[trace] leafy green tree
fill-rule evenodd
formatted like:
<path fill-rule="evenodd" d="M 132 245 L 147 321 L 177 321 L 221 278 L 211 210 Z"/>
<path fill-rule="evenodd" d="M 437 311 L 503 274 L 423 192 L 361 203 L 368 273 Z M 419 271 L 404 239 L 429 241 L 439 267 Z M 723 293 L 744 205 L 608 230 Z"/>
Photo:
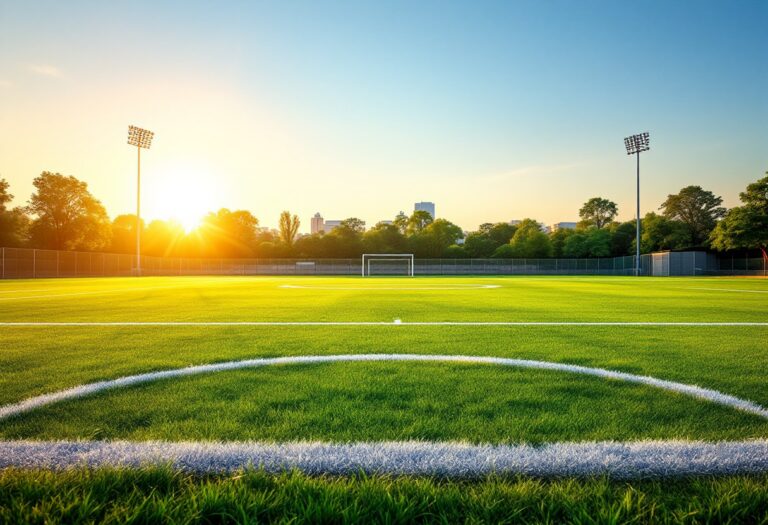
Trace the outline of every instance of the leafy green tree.
<path fill-rule="evenodd" d="M 429 225 L 434 221 L 433 217 L 429 212 L 422 210 L 416 210 L 409 218 L 406 231 L 408 235 L 412 235 L 420 233 Z"/>
<path fill-rule="evenodd" d="M 607 229 L 594 227 L 586 232 L 586 243 L 587 253 L 589 257 L 608 257 L 611 253 L 611 243 L 612 235 Z"/>
<path fill-rule="evenodd" d="M 652 212 L 648 212 L 642 221 L 641 226 L 641 251 L 645 253 L 662 250 L 671 250 L 688 248 L 692 245 L 690 229 L 683 222 L 670 219 Z M 631 249 L 634 250 L 634 241 Z"/>
<path fill-rule="evenodd" d="M 464 249 L 468 253 L 470 257 L 479 258 L 490 257 L 499 245 L 485 234 L 478 232 L 471 232 L 466 237 L 464 245 Z"/>
<path fill-rule="evenodd" d="M 553 255 L 554 257 L 558 258 L 566 256 L 564 252 L 565 242 L 576 233 L 573 229 L 561 228 L 554 231 L 550 234 L 550 240 L 552 245 Z"/>
<path fill-rule="evenodd" d="M 300 226 L 300 221 L 297 215 L 291 216 L 290 211 L 283 211 L 280 216 L 278 227 L 280 240 L 284 245 L 289 247 L 293 246 L 295 240 Z"/>
<path fill-rule="evenodd" d="M 35 193 L 31 196 L 27 210 L 34 218 L 30 227 L 30 234 L 33 245 L 46 248 L 73 250 L 99 250 L 107 247 L 111 239 L 111 224 L 103 205 L 90 194 L 85 183 L 72 176 L 65 176 L 59 173 L 43 172 L 40 176 L 34 179 Z"/>
<path fill-rule="evenodd" d="M 463 233 L 460 227 L 445 219 L 437 219 L 426 226 L 422 232 L 413 236 L 413 240 L 415 241 L 416 251 L 425 256 L 432 257 L 440 257 L 450 245 L 454 245 L 463 237 Z"/>
<path fill-rule="evenodd" d="M 401 234 L 406 235 L 409 221 L 409 217 L 405 213 L 401 211 L 394 219 L 393 224 L 397 227 Z"/>
<path fill-rule="evenodd" d="M 724 219 L 717 224 L 710 237 L 714 248 L 720 250 L 743 249 L 760 249 L 764 257 L 768 258 L 768 187 L 768 175 L 754 183 L 749 184 L 745 192 L 740 193 L 740 198 L 744 205 L 740 207 L 735 207 L 728 211 Z"/>
<path fill-rule="evenodd" d="M 623 223 L 613 222 L 608 228 L 611 234 L 611 254 L 614 256 L 620 256 L 631 255 L 631 250 L 634 245 L 633 243 L 636 239 L 636 221 L 628 221 Z"/>
<path fill-rule="evenodd" d="M 586 242 L 586 234 L 580 231 L 578 232 L 573 232 L 573 234 L 567 237 L 563 244 L 563 256 L 570 258 L 582 258 L 588 256 L 588 248 Z"/>
<path fill-rule="evenodd" d="M 532 219 L 524 219 L 518 226 L 516 231 L 510 242 L 513 256 L 519 258 L 545 258 L 552 256 L 552 248 L 549 236 L 542 231 L 541 226 L 538 222 Z"/>
<path fill-rule="evenodd" d="M 492 258 L 499 259 L 510 259 L 516 257 L 516 252 L 514 248 L 509 244 L 505 244 L 496 248 L 491 256 Z"/>
<path fill-rule="evenodd" d="M 677 194 L 670 194 L 660 208 L 667 219 L 677 220 L 685 224 L 690 233 L 690 241 L 692 246 L 702 246 L 708 241 L 710 234 L 716 225 L 718 219 L 724 217 L 726 210 L 721 205 L 723 199 L 704 189 L 699 186 L 686 186 Z"/>
<path fill-rule="evenodd" d="M 618 214 L 618 209 L 616 203 L 600 197 L 595 197 L 588 200 L 582 207 L 579 212 L 584 227 L 594 227 L 600 229 L 610 224 Z"/>
<path fill-rule="evenodd" d="M 358 218 L 353 217 L 342 220 L 339 227 L 349 229 L 354 231 L 358 233 L 363 233 L 365 230 L 365 222 Z"/>
<path fill-rule="evenodd" d="M 9 185 L 5 179 L 0 179 L 0 246 L 13 247 L 22 246 L 26 238 L 29 225 L 29 219 L 23 208 L 8 209 L 8 204 L 12 201 L 13 196 L 9 191 Z"/>
<path fill-rule="evenodd" d="M 363 234 L 363 241 L 365 250 L 370 253 L 402 253 L 406 248 L 406 238 L 399 228 L 394 224 L 379 222 L 372 228 Z"/>

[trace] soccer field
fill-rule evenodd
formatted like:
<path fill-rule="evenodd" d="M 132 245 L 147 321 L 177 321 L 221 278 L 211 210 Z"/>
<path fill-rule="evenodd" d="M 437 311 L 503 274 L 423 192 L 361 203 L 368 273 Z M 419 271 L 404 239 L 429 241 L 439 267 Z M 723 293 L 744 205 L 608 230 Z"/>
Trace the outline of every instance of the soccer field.
<path fill-rule="evenodd" d="M 768 391 L 765 378 L 768 354 L 768 280 L 740 278 L 637 278 L 586 277 L 440 277 L 426 278 L 192 277 L 12 281 L 0 282 L 0 370 L 0 464 L 63 467 L 92 459 L 99 465 L 146 460 L 167 442 L 158 462 L 179 462 L 184 468 L 215 471 L 247 466 L 242 458 L 262 458 L 262 465 L 277 471 L 281 461 L 310 473 L 369 472 L 478 475 L 495 472 L 555 474 L 604 473 L 630 478 L 656 472 L 650 462 L 677 446 L 675 461 L 657 467 L 672 472 L 765 473 L 768 430 Z M 698 452 L 715 462 L 683 465 L 680 460 Z M 541 458 L 545 446 L 560 446 L 561 459 Z M 529 456 L 511 462 L 503 455 L 522 451 Z M 715 449 L 678 451 L 703 443 Z M 727 468 L 711 467 L 726 458 Z M 128 442 L 146 444 L 131 451 Z M 82 450 L 73 455 L 73 440 Z"/>

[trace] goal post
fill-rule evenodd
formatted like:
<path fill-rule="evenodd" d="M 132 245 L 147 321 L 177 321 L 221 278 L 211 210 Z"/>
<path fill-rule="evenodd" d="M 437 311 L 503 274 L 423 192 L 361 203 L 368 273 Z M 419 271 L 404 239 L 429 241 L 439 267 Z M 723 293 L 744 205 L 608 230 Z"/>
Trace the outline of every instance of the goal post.
<path fill-rule="evenodd" d="M 407 276 L 414 277 L 414 254 L 362 254 L 361 275 L 364 277 L 371 275 L 371 262 L 389 261 L 396 262 L 398 261 L 407 263 Z"/>

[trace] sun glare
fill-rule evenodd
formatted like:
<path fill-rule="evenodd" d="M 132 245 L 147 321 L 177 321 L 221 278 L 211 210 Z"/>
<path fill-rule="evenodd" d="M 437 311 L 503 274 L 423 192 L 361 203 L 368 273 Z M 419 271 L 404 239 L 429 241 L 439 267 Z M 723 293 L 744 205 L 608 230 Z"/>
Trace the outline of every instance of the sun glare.
<path fill-rule="evenodd" d="M 212 183 L 213 179 L 210 175 L 199 170 L 185 166 L 166 169 L 152 181 L 147 183 L 153 187 L 147 189 L 148 200 L 147 207 L 147 216 L 177 221 L 188 234 L 197 228 L 206 214 L 215 210 L 215 191 Z"/>

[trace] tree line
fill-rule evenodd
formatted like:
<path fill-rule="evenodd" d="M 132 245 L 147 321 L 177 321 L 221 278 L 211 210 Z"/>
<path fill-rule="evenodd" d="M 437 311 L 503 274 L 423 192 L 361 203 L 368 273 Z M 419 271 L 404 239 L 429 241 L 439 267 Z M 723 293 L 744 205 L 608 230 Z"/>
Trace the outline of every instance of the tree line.
<path fill-rule="evenodd" d="M 242 258 L 352 258 L 364 253 L 411 253 L 424 258 L 544 258 L 553 257 L 576 258 L 632 255 L 635 251 L 635 221 L 617 222 L 618 206 L 608 198 L 596 197 L 588 200 L 579 211 L 580 221 L 575 229 L 560 229 L 547 233 L 538 221 L 528 218 L 516 223 L 485 223 L 466 235 L 458 226 L 445 219 L 435 219 L 427 211 L 415 211 L 410 217 L 402 213 L 367 230 L 360 218 L 348 218 L 328 233 L 299 236 L 300 219 L 286 211 L 280 215 L 276 232 L 259 226 L 259 221 L 250 211 L 221 209 L 205 216 L 196 230 L 187 232 L 175 221 L 155 220 L 141 225 L 142 253 L 155 256 Z M 136 215 L 119 215 L 111 221 L 102 203 L 89 192 L 86 182 L 58 173 L 44 172 L 33 181 L 35 189 L 26 206 L 8 208 L 13 196 L 6 180 L 0 178 L 0 246 L 48 249 L 135 253 Z M 645 253 L 662 250 L 698 249 L 731 250 L 760 250 L 765 258 L 768 245 L 768 180 L 766 176 L 749 185 L 740 195 L 742 205 L 726 210 L 722 205 L 722 198 L 698 186 L 689 186 L 670 196 L 659 206 L 659 213 L 649 212 L 642 220 L 641 251 Z"/>

